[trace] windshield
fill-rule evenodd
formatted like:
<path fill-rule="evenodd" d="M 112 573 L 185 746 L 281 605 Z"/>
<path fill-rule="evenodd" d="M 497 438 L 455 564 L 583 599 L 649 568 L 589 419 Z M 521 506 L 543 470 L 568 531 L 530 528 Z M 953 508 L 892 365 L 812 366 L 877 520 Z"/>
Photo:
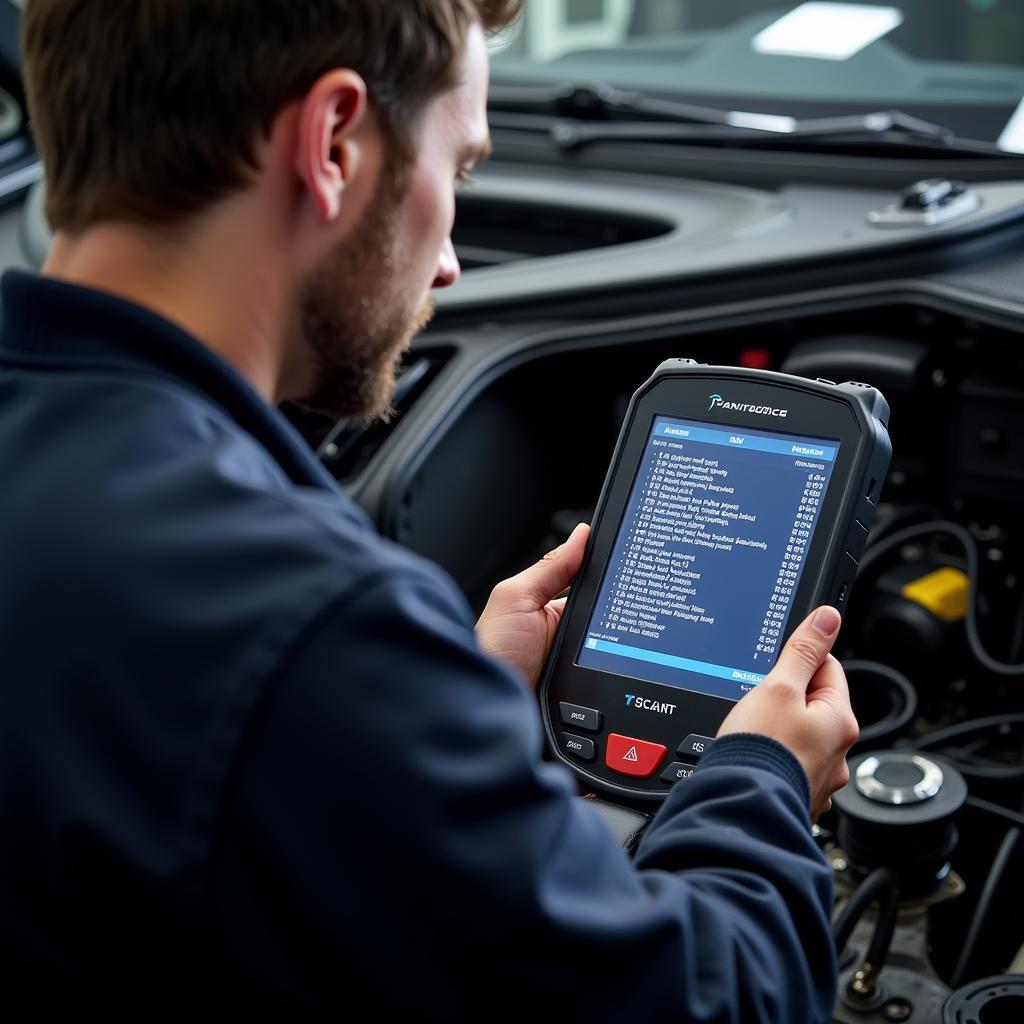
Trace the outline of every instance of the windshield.
<path fill-rule="evenodd" d="M 949 124 L 958 134 L 997 142 L 1007 150 L 1024 151 L 1024 115 L 1013 117 L 1024 96 L 1024 0 L 906 0 L 898 5 L 868 2 L 779 4 L 756 0 L 535 0 L 514 30 L 492 43 L 496 81 L 597 81 L 663 94 L 681 94 L 717 106 L 806 117 L 841 109 L 862 111 L 897 108 Z"/>

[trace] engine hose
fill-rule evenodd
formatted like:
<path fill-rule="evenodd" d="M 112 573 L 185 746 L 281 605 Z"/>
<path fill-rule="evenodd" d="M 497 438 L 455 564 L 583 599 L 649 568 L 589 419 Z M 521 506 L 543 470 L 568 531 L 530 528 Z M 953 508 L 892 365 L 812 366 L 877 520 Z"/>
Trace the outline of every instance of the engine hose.
<path fill-rule="evenodd" d="M 966 939 L 950 979 L 950 988 L 957 989 L 962 985 L 972 960 L 983 928 L 1006 870 L 1013 858 L 1022 834 L 1020 827 L 1011 827 L 1006 832 L 993 860 L 969 926 Z"/>
<path fill-rule="evenodd" d="M 888 867 L 879 867 L 872 871 L 854 891 L 834 921 L 832 927 L 837 954 L 842 953 L 854 929 L 870 904 L 877 899 L 882 907 L 886 905 L 889 895 L 895 891 L 895 878 Z M 893 925 L 895 922 L 895 913 L 893 913 Z M 882 916 L 880 911 L 879 924 Z"/>
<path fill-rule="evenodd" d="M 899 893 L 897 888 L 893 885 L 880 901 L 878 916 L 873 934 L 864 959 L 879 972 L 884 965 L 889 952 L 898 916 L 899 902 Z"/>
<path fill-rule="evenodd" d="M 852 749 L 855 752 L 871 749 L 891 743 L 905 733 L 917 715 L 918 701 L 916 690 L 904 674 L 882 663 L 866 660 L 851 660 L 843 662 L 844 670 L 851 679 L 851 689 L 855 689 L 854 677 L 861 675 L 883 680 L 888 685 L 890 695 L 894 697 L 894 707 L 881 719 L 863 726 L 859 738 Z"/>

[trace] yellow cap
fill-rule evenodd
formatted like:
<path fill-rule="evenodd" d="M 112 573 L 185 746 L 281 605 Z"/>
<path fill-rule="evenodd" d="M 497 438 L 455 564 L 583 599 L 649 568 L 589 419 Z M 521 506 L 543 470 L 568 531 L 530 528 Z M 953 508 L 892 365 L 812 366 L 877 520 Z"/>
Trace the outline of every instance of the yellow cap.
<path fill-rule="evenodd" d="M 928 574 L 904 586 L 901 592 L 904 597 L 922 606 L 944 621 L 952 622 L 964 619 L 967 612 L 969 596 L 969 578 L 964 572 L 951 567 L 944 567 Z"/>

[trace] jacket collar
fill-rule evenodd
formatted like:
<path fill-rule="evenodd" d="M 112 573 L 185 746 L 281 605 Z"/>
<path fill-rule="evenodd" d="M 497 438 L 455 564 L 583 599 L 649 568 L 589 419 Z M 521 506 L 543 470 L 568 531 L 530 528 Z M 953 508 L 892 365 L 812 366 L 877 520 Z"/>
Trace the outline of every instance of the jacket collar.
<path fill-rule="evenodd" d="M 7 270 L 0 281 L 2 320 L 0 327 L 0 362 L 17 361 L 49 366 L 114 367 L 130 372 L 157 374 L 180 382 L 222 410 L 263 446 L 297 485 L 336 491 L 340 488 L 285 417 L 269 405 L 231 365 L 180 327 L 144 307 L 105 292 L 17 270 Z"/>

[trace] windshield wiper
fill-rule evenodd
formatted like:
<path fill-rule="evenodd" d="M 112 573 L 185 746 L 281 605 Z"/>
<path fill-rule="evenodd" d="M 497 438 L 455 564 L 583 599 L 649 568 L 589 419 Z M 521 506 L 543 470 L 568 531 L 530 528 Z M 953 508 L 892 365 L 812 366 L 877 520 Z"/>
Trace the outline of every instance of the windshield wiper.
<path fill-rule="evenodd" d="M 950 128 L 925 121 L 897 109 L 824 118 L 797 119 L 789 116 L 740 111 L 730 111 L 646 96 L 638 92 L 627 92 L 599 83 L 567 83 L 553 87 L 503 85 L 494 87 L 490 107 L 494 124 L 501 127 L 504 113 L 548 115 L 541 123 L 556 146 L 568 152 L 596 142 L 627 141 L 815 150 L 860 151 L 903 148 L 931 155 L 1016 157 L 987 141 L 958 138 Z M 508 127 L 527 127 L 510 119 Z"/>
<path fill-rule="evenodd" d="M 765 123 L 792 122 L 792 118 L 744 112 L 726 111 L 711 107 L 651 97 L 639 92 L 621 90 L 602 82 L 567 82 L 555 85 L 492 84 L 488 104 L 491 111 L 547 114 L 559 117 L 590 121 L 636 120 L 698 125 L 736 126 L 738 118 L 763 119 Z"/>

